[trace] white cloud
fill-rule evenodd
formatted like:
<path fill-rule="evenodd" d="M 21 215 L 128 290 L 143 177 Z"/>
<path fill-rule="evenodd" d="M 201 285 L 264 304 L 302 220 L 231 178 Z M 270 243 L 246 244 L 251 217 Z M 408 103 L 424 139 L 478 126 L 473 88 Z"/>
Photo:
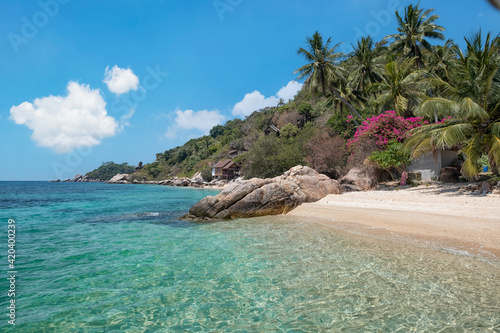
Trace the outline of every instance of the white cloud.
<path fill-rule="evenodd" d="M 207 134 L 212 127 L 218 124 L 220 124 L 225 120 L 225 116 L 221 114 L 219 110 L 203 110 L 199 111 L 187 110 L 183 111 L 181 110 L 177 110 L 175 120 L 176 126 L 170 126 L 165 135 L 167 138 L 172 139 L 176 137 L 178 129 L 187 130 L 196 130 L 200 131 L 204 134 Z"/>
<path fill-rule="evenodd" d="M 257 110 L 259 110 L 269 106 L 275 106 L 279 103 L 279 98 L 272 96 L 267 98 L 258 91 L 257 90 L 251 93 L 247 93 L 244 97 L 243 100 L 235 104 L 232 111 L 233 115 L 242 116 L 246 116 Z"/>
<path fill-rule="evenodd" d="M 36 99 L 33 103 L 25 102 L 10 109 L 10 119 L 20 125 L 25 125 L 33 131 L 31 138 L 40 146 L 51 148 L 59 153 L 67 153 L 77 148 L 99 145 L 102 138 L 113 136 L 117 133 L 118 124 L 113 117 L 107 116 L 106 104 L 98 89 L 95 90 L 86 85 L 70 81 L 67 87 L 67 96 L 52 96 Z"/>
<path fill-rule="evenodd" d="M 251 93 L 247 93 L 244 97 L 243 100 L 235 104 L 232 111 L 233 115 L 240 116 L 245 116 L 249 115 L 253 112 L 262 109 L 266 107 L 275 106 L 279 103 L 280 97 L 286 102 L 294 97 L 297 93 L 302 87 L 304 85 L 295 81 L 290 81 L 287 85 L 281 88 L 275 96 L 266 97 L 257 90 Z"/>
<path fill-rule="evenodd" d="M 290 81 L 288 84 L 280 89 L 277 94 L 278 98 L 282 98 L 285 102 L 287 102 L 291 99 L 293 99 L 298 92 L 302 89 L 303 84 L 296 81 Z"/>
<path fill-rule="evenodd" d="M 126 69 L 120 68 L 116 65 L 110 70 L 108 65 L 105 70 L 105 77 L 103 82 L 107 85 L 109 90 L 117 95 L 129 92 L 131 90 L 137 90 L 139 84 L 139 80 L 137 76 L 133 73 L 131 69 Z"/>

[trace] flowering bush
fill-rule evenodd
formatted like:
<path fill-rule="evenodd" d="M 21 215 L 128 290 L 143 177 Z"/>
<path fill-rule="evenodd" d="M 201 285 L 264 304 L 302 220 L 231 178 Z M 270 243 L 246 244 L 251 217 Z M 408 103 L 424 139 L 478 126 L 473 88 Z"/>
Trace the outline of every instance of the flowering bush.
<path fill-rule="evenodd" d="M 385 113 L 369 118 L 358 127 L 352 139 L 348 140 L 347 146 L 351 150 L 355 150 L 360 143 L 370 141 L 376 144 L 380 151 L 386 149 L 388 143 L 392 140 L 399 142 L 403 142 L 410 135 L 409 130 L 429 123 L 421 117 L 404 118 L 398 115 L 393 111 L 386 111 Z"/>

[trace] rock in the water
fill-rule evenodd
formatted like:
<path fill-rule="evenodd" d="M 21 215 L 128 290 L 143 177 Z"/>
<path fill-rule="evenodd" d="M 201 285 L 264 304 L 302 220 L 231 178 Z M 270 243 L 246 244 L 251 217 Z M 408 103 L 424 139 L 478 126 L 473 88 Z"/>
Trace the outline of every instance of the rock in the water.
<path fill-rule="evenodd" d="M 248 180 L 232 182 L 220 193 L 216 196 L 208 196 L 192 206 L 185 218 L 198 220 L 209 219 L 226 219 L 240 217 L 249 217 L 280 214 L 287 212 L 304 202 L 314 202 L 329 194 L 341 194 L 340 184 L 308 167 L 296 166 L 280 176 L 270 179 L 260 179 L 256 178 Z"/>
<path fill-rule="evenodd" d="M 127 181 L 129 174 L 117 174 L 108 181 L 110 183 L 122 183 Z"/>
<path fill-rule="evenodd" d="M 83 178 L 84 177 L 80 174 L 76 174 L 72 180 L 72 182 L 81 182 Z"/>
<path fill-rule="evenodd" d="M 438 180 L 445 183 L 457 183 L 459 180 L 459 172 L 457 168 L 453 167 L 444 167 L 440 170 L 440 174 Z"/>
<path fill-rule="evenodd" d="M 342 178 L 340 182 L 345 190 L 350 191 L 357 190 L 366 191 L 375 188 L 377 185 L 380 177 L 381 177 L 379 169 L 371 165 L 365 165 L 353 168 Z"/>

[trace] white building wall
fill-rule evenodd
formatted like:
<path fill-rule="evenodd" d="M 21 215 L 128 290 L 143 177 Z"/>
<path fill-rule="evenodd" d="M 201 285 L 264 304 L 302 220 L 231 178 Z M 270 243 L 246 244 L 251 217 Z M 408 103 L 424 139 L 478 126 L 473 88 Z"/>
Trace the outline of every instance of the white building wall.
<path fill-rule="evenodd" d="M 436 179 L 439 175 L 441 168 L 452 164 L 450 163 L 458 157 L 458 152 L 449 150 L 441 151 L 443 150 L 438 150 L 433 157 L 433 153 L 429 153 L 413 161 L 407 169 L 410 172 L 421 172 L 421 180 L 431 180 Z"/>

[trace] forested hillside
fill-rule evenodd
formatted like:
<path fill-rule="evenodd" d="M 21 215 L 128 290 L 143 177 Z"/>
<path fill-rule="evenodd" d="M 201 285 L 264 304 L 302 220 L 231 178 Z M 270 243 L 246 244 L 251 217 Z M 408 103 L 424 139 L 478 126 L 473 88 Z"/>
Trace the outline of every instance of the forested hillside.
<path fill-rule="evenodd" d="M 445 28 L 438 25 L 439 17 L 432 11 L 411 4 L 401 13 L 396 12 L 397 24 L 394 34 L 375 42 L 368 36 L 358 40 L 349 54 L 338 53 L 340 43 L 332 37 L 326 39 L 317 32 L 307 38 L 303 47 L 298 48 L 297 56 L 304 58 L 304 66 L 295 70 L 298 80 L 304 80 L 304 87 L 292 101 L 254 112 L 243 120 L 235 119 L 212 128 L 209 135 L 188 141 L 185 145 L 156 154 L 156 160 L 134 173 L 134 178 L 140 180 L 156 180 L 177 176 L 190 176 L 199 171 L 208 181 L 211 165 L 221 160 L 230 158 L 243 165 L 244 177 L 269 177 L 277 175 L 297 164 L 305 164 L 332 177 L 338 177 L 351 167 L 362 163 L 372 154 L 371 160 L 385 167 L 398 167 L 419 156 L 437 149 L 453 147 L 462 150 L 465 161 L 462 172 L 467 178 L 473 178 L 478 174 L 481 164 L 488 164 L 495 174 L 500 160 L 500 36 L 479 31 L 464 38 L 466 47 L 462 50 L 454 41 L 445 39 Z"/>

